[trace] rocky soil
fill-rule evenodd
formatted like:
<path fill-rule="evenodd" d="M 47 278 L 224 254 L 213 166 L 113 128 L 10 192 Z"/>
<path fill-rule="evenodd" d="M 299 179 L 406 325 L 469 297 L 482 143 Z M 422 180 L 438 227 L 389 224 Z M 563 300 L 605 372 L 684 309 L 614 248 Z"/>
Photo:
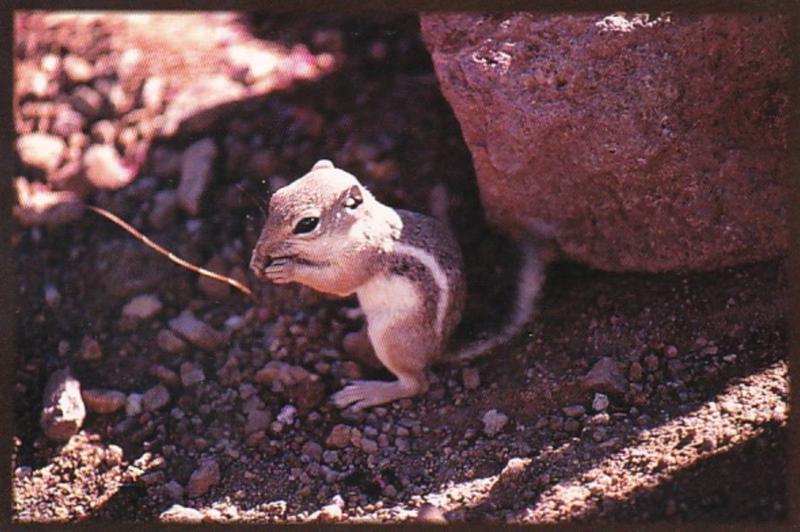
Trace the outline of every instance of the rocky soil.
<path fill-rule="evenodd" d="M 525 335 L 468 368 L 436 367 L 426 396 L 359 413 L 337 410 L 326 399 L 353 378 L 390 376 L 372 363 L 356 301 L 325 297 L 306 289 L 256 284 L 246 269 L 269 191 L 304 173 L 322 156 L 362 177 L 377 197 L 392 205 L 423 211 L 441 203 L 436 184 L 448 189 L 448 212 L 465 252 L 471 296 L 458 340 L 498 323 L 508 300 L 515 259 L 512 246 L 484 223 L 470 158 L 453 115 L 442 97 L 414 17 L 355 18 L 194 15 L 189 19 L 80 18 L 26 13 L 16 19 L 16 115 L 20 201 L 13 236 L 17 290 L 13 511 L 17 521 L 154 520 L 188 522 L 441 521 L 549 522 L 776 519 L 786 514 L 787 282 L 782 259 L 696 274 L 609 274 L 564 261 L 551 265 L 538 316 Z M 105 220 L 79 208 L 80 199 L 108 208 L 180 256 L 250 284 L 257 301 L 177 267 Z"/>

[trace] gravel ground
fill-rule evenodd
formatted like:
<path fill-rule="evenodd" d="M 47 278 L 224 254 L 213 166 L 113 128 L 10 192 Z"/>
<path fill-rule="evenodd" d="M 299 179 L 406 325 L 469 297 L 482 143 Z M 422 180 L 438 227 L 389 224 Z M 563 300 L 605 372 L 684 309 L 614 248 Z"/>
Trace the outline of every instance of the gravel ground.
<path fill-rule="evenodd" d="M 428 212 L 434 184 L 449 189 L 449 214 L 465 252 L 471 297 L 457 341 L 497 323 L 508 301 L 515 259 L 512 247 L 483 223 L 470 157 L 451 112 L 441 96 L 414 17 L 353 18 L 196 15 L 186 19 L 54 16 L 28 12 L 17 17 L 15 108 L 21 187 L 66 204 L 65 209 L 37 210 L 34 203 L 21 204 L 12 236 L 18 288 L 13 507 L 16 521 L 112 519 L 205 522 L 403 521 L 407 520 L 528 522 L 776 519 L 786 515 L 787 283 L 783 259 L 708 273 L 653 275 L 603 273 L 565 262 L 551 265 L 538 316 L 527 334 L 468 368 L 434 367 L 427 395 L 357 414 L 332 408 L 326 398 L 353 378 L 390 376 L 375 365 L 360 333 L 364 321 L 354 299 L 332 299 L 303 288 L 258 285 L 246 269 L 269 191 L 302 174 L 322 156 L 363 178 L 379 199 L 399 207 Z M 173 265 L 106 221 L 73 206 L 80 197 L 111 210 L 182 257 L 250 284 L 257 302 Z"/>

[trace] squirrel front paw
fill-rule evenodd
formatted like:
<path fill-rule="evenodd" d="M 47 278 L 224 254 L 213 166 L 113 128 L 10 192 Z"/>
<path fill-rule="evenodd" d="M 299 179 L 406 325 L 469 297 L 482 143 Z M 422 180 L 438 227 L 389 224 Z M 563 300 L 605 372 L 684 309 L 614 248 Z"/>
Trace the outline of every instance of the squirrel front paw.
<path fill-rule="evenodd" d="M 281 257 L 271 260 L 270 263 L 263 269 L 263 275 L 272 282 L 276 284 L 285 284 L 293 281 L 294 275 L 295 263 L 290 257 Z"/>

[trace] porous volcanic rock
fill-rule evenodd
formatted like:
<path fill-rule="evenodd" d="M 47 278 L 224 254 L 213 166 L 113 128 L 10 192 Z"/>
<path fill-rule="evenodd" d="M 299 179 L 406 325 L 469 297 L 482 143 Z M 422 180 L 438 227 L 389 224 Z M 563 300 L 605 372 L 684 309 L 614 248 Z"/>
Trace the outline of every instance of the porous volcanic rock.
<path fill-rule="evenodd" d="M 491 16 L 475 14 L 428 14 L 421 17 L 422 34 L 430 51 L 443 92 L 455 112 L 473 159 L 483 202 L 491 222 L 512 233 L 532 224 L 554 236 L 566 257 L 606 270 L 662 271 L 680 269 L 712 269 L 784 254 L 788 246 L 788 135 L 790 60 L 786 17 L 765 14 L 679 15 L 634 15 L 616 14 L 552 15 L 523 13 Z"/>

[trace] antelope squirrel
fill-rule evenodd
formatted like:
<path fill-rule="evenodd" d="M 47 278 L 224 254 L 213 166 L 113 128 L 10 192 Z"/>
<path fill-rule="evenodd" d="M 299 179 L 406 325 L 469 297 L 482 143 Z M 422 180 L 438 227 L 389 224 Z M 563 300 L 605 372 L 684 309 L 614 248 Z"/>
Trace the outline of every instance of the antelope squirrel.
<path fill-rule="evenodd" d="M 340 409 L 351 405 L 357 410 L 424 393 L 429 388 L 424 369 L 439 359 L 469 361 L 516 335 L 531 318 L 535 298 L 543 281 L 544 266 L 539 241 L 533 238 L 522 242 L 523 255 L 513 316 L 501 331 L 489 338 L 474 342 L 458 352 L 443 357 L 450 336 L 460 320 L 466 296 L 462 257 L 458 244 L 447 226 L 434 218 L 413 212 L 395 209 L 381 203 L 352 175 L 336 167 L 328 160 L 319 160 L 307 174 L 275 192 L 270 199 L 268 217 L 252 255 L 250 267 L 257 277 L 278 284 L 297 282 L 321 292 L 344 296 L 355 293 L 366 318 L 368 336 L 378 358 L 397 378 L 395 382 L 355 381 L 331 397 Z"/>

